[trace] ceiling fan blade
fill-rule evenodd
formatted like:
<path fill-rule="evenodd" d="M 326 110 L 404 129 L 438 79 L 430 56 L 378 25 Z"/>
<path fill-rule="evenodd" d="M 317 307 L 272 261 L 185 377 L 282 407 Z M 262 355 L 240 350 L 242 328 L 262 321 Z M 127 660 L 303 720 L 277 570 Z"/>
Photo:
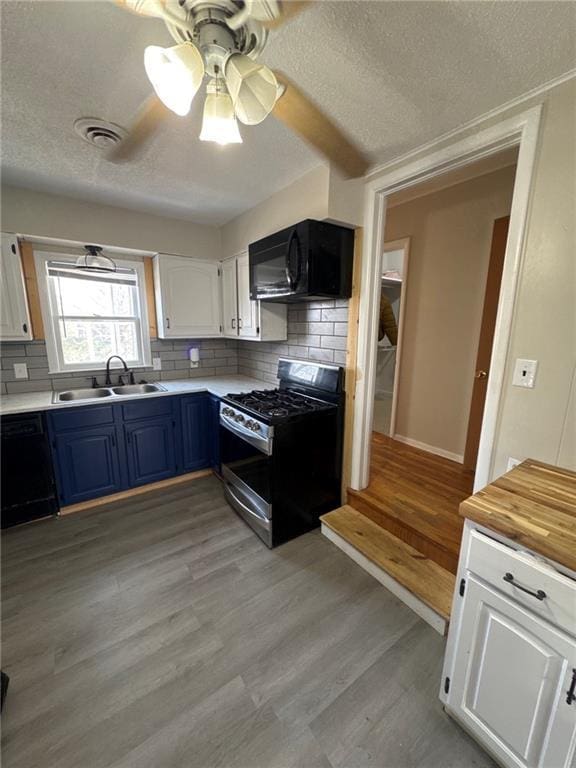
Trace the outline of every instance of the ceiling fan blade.
<path fill-rule="evenodd" d="M 277 18 L 266 20 L 261 20 L 262 25 L 268 29 L 275 29 L 287 22 L 297 15 L 308 8 L 312 4 L 313 0 L 282 0 L 279 4 L 281 13 Z"/>
<path fill-rule="evenodd" d="M 320 109 L 282 72 L 274 71 L 278 81 L 286 89 L 278 99 L 273 109 L 274 116 L 294 132 L 314 147 L 347 177 L 356 178 L 364 175 L 370 164 L 366 157 Z"/>
<path fill-rule="evenodd" d="M 168 109 L 155 94 L 151 94 L 144 102 L 138 112 L 126 137 L 113 148 L 108 154 L 108 160 L 117 163 L 127 161 L 138 155 L 146 144 L 159 129 L 170 113 Z"/>

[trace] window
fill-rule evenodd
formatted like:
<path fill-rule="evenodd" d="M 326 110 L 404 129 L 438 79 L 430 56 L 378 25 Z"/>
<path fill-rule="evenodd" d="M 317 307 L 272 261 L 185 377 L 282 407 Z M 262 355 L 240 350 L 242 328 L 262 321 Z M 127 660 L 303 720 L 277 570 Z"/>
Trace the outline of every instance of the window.
<path fill-rule="evenodd" d="M 142 262 L 116 261 L 117 269 L 116 273 L 90 273 L 75 269 L 75 257 L 49 253 L 38 253 L 36 258 L 43 316 L 46 328 L 46 340 L 50 372 L 61 372 L 101 369 L 110 355 L 120 355 L 130 367 L 150 366 L 150 345 L 144 285 L 144 270 Z"/>

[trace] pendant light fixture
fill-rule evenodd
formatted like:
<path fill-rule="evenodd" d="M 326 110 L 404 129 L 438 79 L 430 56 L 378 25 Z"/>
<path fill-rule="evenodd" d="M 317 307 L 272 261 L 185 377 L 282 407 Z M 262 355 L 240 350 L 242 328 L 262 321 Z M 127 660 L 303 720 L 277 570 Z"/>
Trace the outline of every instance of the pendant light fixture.
<path fill-rule="evenodd" d="M 94 245 L 84 245 L 85 253 L 78 257 L 75 264 L 75 268 L 82 271 L 108 273 L 114 273 L 118 270 L 115 262 L 109 257 L 102 253 L 102 247 Z"/>
<path fill-rule="evenodd" d="M 240 134 L 232 100 L 222 77 L 217 77 L 208 83 L 203 115 L 202 130 L 199 138 L 203 141 L 209 141 L 224 145 L 232 143 L 242 143 L 242 138 Z"/>
<path fill-rule="evenodd" d="M 168 48 L 163 48 L 159 46 L 149 46 L 145 49 L 144 62 L 147 75 L 161 101 L 171 110 L 181 117 L 189 113 L 192 101 L 201 85 L 205 71 L 204 60 L 198 48 L 192 42 L 187 42 Z"/>

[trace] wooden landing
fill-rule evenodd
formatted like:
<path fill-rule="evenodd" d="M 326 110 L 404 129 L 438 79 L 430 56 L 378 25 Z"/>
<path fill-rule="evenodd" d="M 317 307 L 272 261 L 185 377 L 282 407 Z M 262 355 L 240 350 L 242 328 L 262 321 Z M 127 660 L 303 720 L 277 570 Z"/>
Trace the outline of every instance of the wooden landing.
<path fill-rule="evenodd" d="M 416 550 L 452 573 L 456 573 L 463 525 L 463 521 L 459 514 L 459 504 L 473 493 L 473 473 L 465 470 L 460 464 L 415 448 L 377 433 L 373 432 L 370 485 L 362 491 L 348 490 L 348 502 L 357 510 Z"/>
<path fill-rule="evenodd" d="M 445 633 L 449 619 L 455 582 L 454 575 L 393 535 L 350 506 L 346 505 L 321 517 L 323 532 L 335 543 L 418 613 L 441 633 Z M 362 557 L 374 567 L 369 568 L 362 561 Z"/>

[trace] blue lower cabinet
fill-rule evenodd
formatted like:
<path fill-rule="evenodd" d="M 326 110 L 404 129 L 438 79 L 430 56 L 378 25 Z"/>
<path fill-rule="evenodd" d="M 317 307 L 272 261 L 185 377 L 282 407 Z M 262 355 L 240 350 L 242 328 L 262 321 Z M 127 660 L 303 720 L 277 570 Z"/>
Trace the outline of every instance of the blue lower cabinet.
<path fill-rule="evenodd" d="M 220 472 L 220 441 L 219 437 L 220 431 L 219 421 L 220 405 L 220 398 L 214 395 L 209 395 L 209 426 L 210 448 L 210 466 L 214 469 Z"/>
<path fill-rule="evenodd" d="M 207 393 L 200 393 L 191 395 L 186 395 L 180 398 L 181 444 L 181 468 L 183 472 L 192 471 L 210 466 L 210 450 L 211 446 L 210 425 L 208 412 L 209 402 Z"/>
<path fill-rule="evenodd" d="M 162 417 L 153 419 L 125 423 L 124 430 L 127 458 L 129 485 L 132 487 L 153 482 L 175 476 L 177 469 L 175 442 L 175 427 L 176 423 L 172 417 Z"/>
<path fill-rule="evenodd" d="M 59 434 L 52 438 L 52 443 L 59 481 L 59 493 L 62 505 L 67 505 L 114 493 L 122 489 L 122 485 L 116 428 L 114 425 L 103 425 L 98 427 L 77 429 L 73 432 Z"/>

